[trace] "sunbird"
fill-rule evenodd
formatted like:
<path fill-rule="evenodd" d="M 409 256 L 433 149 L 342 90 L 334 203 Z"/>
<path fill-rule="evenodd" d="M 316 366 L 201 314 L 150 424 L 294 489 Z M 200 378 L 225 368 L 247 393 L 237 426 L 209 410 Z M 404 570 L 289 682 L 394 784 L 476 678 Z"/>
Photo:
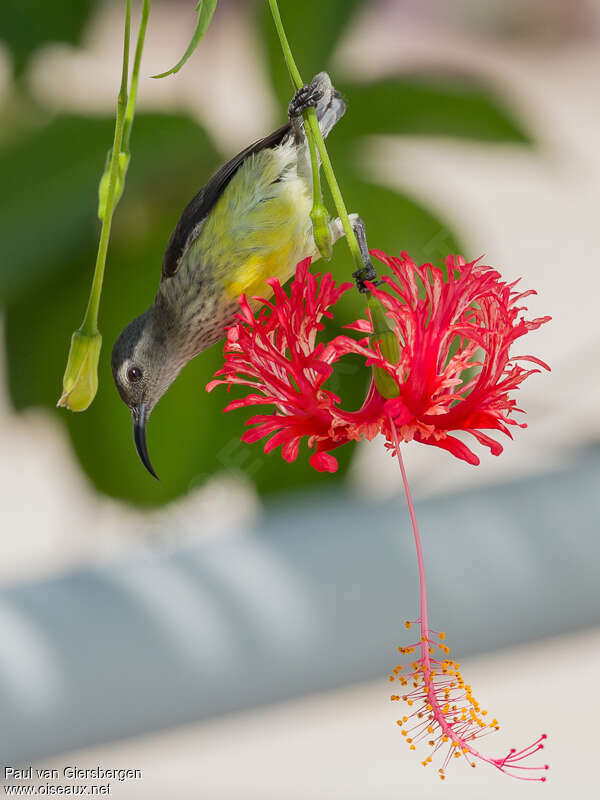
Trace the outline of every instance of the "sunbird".
<path fill-rule="evenodd" d="M 237 313 L 239 295 L 270 297 L 272 290 L 265 280 L 275 276 L 283 283 L 292 276 L 298 262 L 307 257 L 319 258 L 312 227 L 312 168 L 302 113 L 313 106 L 324 138 L 345 113 L 346 103 L 324 71 L 296 92 L 289 106 L 287 124 L 242 151 L 218 170 L 185 208 L 171 236 L 164 255 L 158 291 L 152 305 L 125 328 L 114 345 L 111 362 L 116 388 L 132 414 L 135 446 L 143 465 L 157 478 L 149 457 L 146 440 L 146 426 L 150 413 L 183 368 L 194 357 L 222 338 Z M 333 243 L 345 233 L 338 217 L 328 222 Z M 350 215 L 357 230 L 362 224 L 357 215 Z"/>

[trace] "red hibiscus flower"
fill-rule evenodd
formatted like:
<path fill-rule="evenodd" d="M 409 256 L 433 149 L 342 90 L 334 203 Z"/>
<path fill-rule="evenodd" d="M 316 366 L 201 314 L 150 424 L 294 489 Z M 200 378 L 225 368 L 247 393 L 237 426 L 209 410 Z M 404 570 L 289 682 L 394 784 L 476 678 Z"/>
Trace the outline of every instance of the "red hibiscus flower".
<path fill-rule="evenodd" d="M 393 364 L 369 336 L 359 341 L 343 335 L 326 344 L 317 342 L 317 335 L 323 328 L 322 317 L 332 317 L 331 309 L 351 284 L 336 286 L 330 273 L 319 278 L 310 272 L 308 259 L 299 264 L 288 296 L 276 279 L 270 281 L 275 296 L 255 316 L 244 296 L 240 299 L 241 312 L 228 333 L 225 349 L 226 363 L 206 389 L 210 391 L 219 384 L 250 386 L 256 392 L 231 402 L 224 411 L 251 405 L 271 405 L 274 411 L 252 417 L 242 440 L 250 443 L 271 435 L 264 448 L 266 453 L 281 445 L 284 460 L 295 461 L 303 437 L 315 451 L 309 463 L 320 471 L 337 469 L 337 461 L 329 451 L 350 441 L 385 434 L 387 447 L 394 449 L 390 417 L 402 439 L 438 446 L 473 464 L 480 463 L 476 455 L 450 432 L 467 431 L 498 456 L 503 447 L 482 431 L 495 429 L 510 436 L 509 425 L 519 425 L 510 415 L 519 410 L 509 393 L 539 369 L 522 367 L 518 362 L 529 361 L 548 370 L 547 364 L 531 356 L 511 356 L 508 351 L 515 340 L 549 320 L 549 316 L 529 321 L 522 317 L 521 299 L 534 292 L 516 292 L 514 283 L 508 285 L 494 269 L 459 258 L 447 258 L 447 281 L 441 270 L 429 264 L 418 266 L 404 253 L 398 260 L 375 250 L 371 254 L 390 267 L 393 276 L 383 278 L 385 286 L 368 285 L 392 324 L 400 345 L 400 360 Z M 361 410 L 349 413 L 340 408 L 340 398 L 325 387 L 335 362 L 350 352 L 365 356 L 366 364 L 387 373 L 394 386 L 394 397 L 383 398 L 373 380 Z M 348 327 L 370 335 L 373 330 L 371 320 L 360 320 Z"/>
<path fill-rule="evenodd" d="M 549 370 L 545 363 L 532 356 L 509 356 L 509 350 L 514 341 L 548 321 L 550 316 L 527 321 L 520 314 L 527 309 L 518 304 L 535 291 L 515 292 L 516 281 L 510 284 L 503 282 L 498 272 L 477 262 L 466 263 L 462 257 L 448 257 L 446 261 L 448 278 L 445 282 L 442 270 L 428 264 L 417 266 L 405 252 L 401 258 L 392 258 L 374 249 L 371 254 L 390 267 L 393 276 L 382 278 L 389 291 L 372 286 L 371 291 L 384 307 L 400 342 L 400 360 L 396 365 L 385 358 L 379 347 L 370 346 L 367 339 L 359 343 L 348 337 L 339 337 L 335 344 L 339 353 L 358 352 L 367 357 L 367 362 L 385 371 L 397 385 L 398 396 L 386 402 L 386 412 L 392 416 L 401 439 L 418 441 L 445 449 L 476 466 L 480 459 L 463 443 L 448 433 L 452 431 L 466 430 L 498 456 L 504 448 L 482 430 L 498 430 L 511 437 L 508 425 L 527 427 L 510 416 L 519 410 L 510 395 L 528 376 L 541 370 L 524 368 L 517 362 L 528 361 Z M 370 321 L 360 320 L 351 327 L 370 334 L 373 329 Z M 394 448 L 385 413 L 381 424 L 389 447 Z"/>

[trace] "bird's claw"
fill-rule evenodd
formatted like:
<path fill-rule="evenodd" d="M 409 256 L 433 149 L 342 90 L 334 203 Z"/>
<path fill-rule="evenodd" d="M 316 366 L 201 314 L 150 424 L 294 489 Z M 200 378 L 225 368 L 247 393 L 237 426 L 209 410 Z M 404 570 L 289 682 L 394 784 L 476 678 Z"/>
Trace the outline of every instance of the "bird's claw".
<path fill-rule="evenodd" d="M 363 220 L 357 215 L 351 215 L 352 226 L 356 236 L 364 266 L 353 273 L 357 289 L 362 293 L 366 293 L 370 291 L 365 282 L 367 282 L 377 285 L 382 282 L 377 280 L 377 274 L 371 260 L 367 242 L 365 225 Z"/>
<path fill-rule="evenodd" d="M 366 286 L 366 282 L 377 284 L 381 281 L 376 281 L 377 277 L 377 274 L 370 260 L 363 268 L 356 270 L 353 274 L 358 291 L 362 293 L 367 293 L 370 289 Z"/>
<path fill-rule="evenodd" d="M 324 91 L 320 86 L 320 82 L 314 80 L 309 84 L 305 85 L 296 91 L 288 107 L 288 114 L 291 119 L 299 117 L 308 109 L 317 105 L 324 95 Z"/>

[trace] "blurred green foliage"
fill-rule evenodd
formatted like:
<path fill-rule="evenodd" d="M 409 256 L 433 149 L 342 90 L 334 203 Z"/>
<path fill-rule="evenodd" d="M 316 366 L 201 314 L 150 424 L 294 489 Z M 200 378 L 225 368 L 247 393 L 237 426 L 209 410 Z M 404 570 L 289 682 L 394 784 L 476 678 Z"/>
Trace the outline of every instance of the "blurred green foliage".
<path fill-rule="evenodd" d="M 302 451 L 295 465 L 283 465 L 278 452 L 265 456 L 260 445 L 239 444 L 244 420 L 252 411 L 221 414 L 227 398 L 223 388 L 208 395 L 203 388 L 222 362 L 221 345 L 215 346 L 187 367 L 153 414 L 148 433 L 150 452 L 162 480 L 157 484 L 139 464 L 131 439 L 131 421 L 113 386 L 109 361 L 110 347 L 125 324 L 151 303 L 158 283 L 163 250 L 182 208 L 226 157 L 198 124 L 182 116 L 138 113 L 133 131 L 132 156 L 126 190 L 116 215 L 108 259 L 100 323 L 104 339 L 99 395 L 85 414 L 70 414 L 54 409 L 71 333 L 83 314 L 97 246 L 96 191 L 113 131 L 113 119 L 59 116 L 27 132 L 0 152 L 0 173 L 5 177 L 0 203 L 0 230 L 4 254 L 0 264 L 0 297 L 4 306 L 8 371 L 13 403 L 19 409 L 40 405 L 58 417 L 67 428 L 82 466 L 98 490 L 134 503 L 156 505 L 175 498 L 223 469 L 244 471 L 264 494 L 345 478 L 353 448 L 339 449 L 340 472 L 330 477 L 315 473 Z M 448 77 L 401 76 L 367 85 L 334 79 L 348 101 L 349 111 L 327 141 L 347 205 L 366 220 L 370 244 L 394 254 L 407 249 L 415 259 L 437 261 L 458 248 L 456 239 L 445 223 L 405 195 L 368 182 L 357 155 L 365 135 L 439 134 L 522 144 L 529 139 L 494 95 L 474 80 Z M 361 0 L 306 1 L 280 0 L 281 13 L 304 79 L 328 67 L 334 47 Z M 45 37 L 25 37 L 29 5 L 10 1 L 8 18 L 19 22 L 10 46 L 22 65 L 38 43 L 58 38 L 75 42 L 91 3 L 51 3 L 53 19 Z M 265 3 L 257 4 L 257 31 L 262 31 L 274 87 L 282 105 L 282 120 L 292 91 Z M 350 409 L 360 407 L 368 376 L 355 359 L 347 359 L 334 374 L 331 385 Z M 339 281 L 348 280 L 352 267 L 346 247 L 340 242 L 328 267 Z M 339 325 L 364 314 L 363 298 L 351 291 L 341 300 Z"/>
<path fill-rule="evenodd" d="M 51 42 L 63 42 L 75 45 L 79 40 L 84 27 L 91 13 L 97 4 L 97 0 L 3 0 L 0 12 L 0 40 L 7 44 L 13 58 L 14 73 L 17 77 L 22 74 L 32 53 L 42 45 Z"/>

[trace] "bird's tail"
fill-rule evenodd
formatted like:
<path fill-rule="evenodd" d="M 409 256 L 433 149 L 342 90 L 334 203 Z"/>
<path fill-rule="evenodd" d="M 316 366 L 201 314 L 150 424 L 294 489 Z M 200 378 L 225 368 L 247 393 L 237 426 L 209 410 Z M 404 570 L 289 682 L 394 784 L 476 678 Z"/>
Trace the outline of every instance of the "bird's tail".
<path fill-rule="evenodd" d="M 337 122 L 344 115 L 346 108 L 346 104 L 341 95 L 333 86 L 329 76 L 325 71 L 317 74 L 309 84 L 296 92 L 289 108 L 289 112 L 291 127 L 291 133 L 297 145 L 301 145 L 305 142 L 304 121 L 301 113 L 308 107 L 314 105 L 316 114 L 323 137 L 327 136 Z"/>
<path fill-rule="evenodd" d="M 346 103 L 339 92 L 333 86 L 330 78 L 327 73 L 321 72 L 313 79 L 313 83 L 317 83 L 323 94 L 315 107 L 317 117 L 322 135 L 325 138 L 344 114 L 346 110 Z"/>
<path fill-rule="evenodd" d="M 314 106 L 322 136 L 326 138 L 334 126 L 346 111 L 346 104 L 340 93 L 333 86 L 329 75 L 325 72 L 321 72 L 314 77 L 310 84 L 297 92 L 290 106 L 290 136 L 295 145 L 296 154 L 297 174 L 306 181 L 307 186 L 311 185 L 311 178 L 312 172 L 304 126 L 304 122 L 301 111 L 306 99 L 314 95 L 318 98 Z"/>

